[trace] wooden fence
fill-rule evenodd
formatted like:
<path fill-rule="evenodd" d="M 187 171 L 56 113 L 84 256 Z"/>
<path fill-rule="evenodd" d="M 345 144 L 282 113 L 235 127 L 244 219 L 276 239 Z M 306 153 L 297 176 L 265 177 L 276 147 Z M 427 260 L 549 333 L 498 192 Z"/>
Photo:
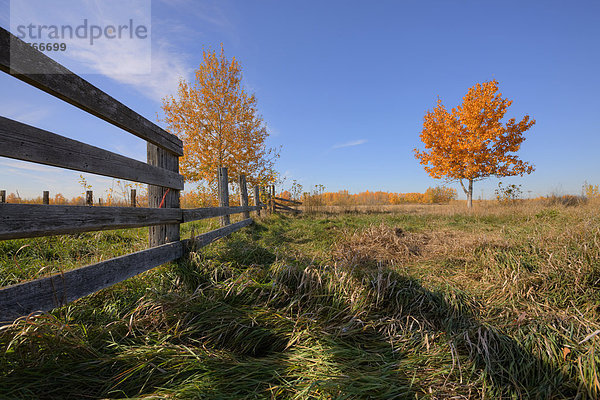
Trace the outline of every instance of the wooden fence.
<path fill-rule="evenodd" d="M 300 213 L 303 211 L 293 208 L 293 206 L 298 206 L 302 205 L 302 202 L 275 196 L 275 185 L 268 186 L 267 199 L 267 207 L 271 213 L 276 213 L 281 211 L 283 212 Z"/>
<path fill-rule="evenodd" d="M 254 188 L 255 206 L 249 206 L 245 177 L 240 175 L 241 206 L 230 207 L 228 201 L 227 169 L 219 169 L 220 206 L 211 208 L 180 209 L 179 193 L 184 187 L 184 178 L 179 174 L 178 161 L 184 150 L 181 140 L 133 111 L 112 97 L 25 43 L 0 27 L 0 69 L 25 82 L 147 141 L 147 163 L 142 162 L 0 116 L 0 156 L 148 184 L 148 207 L 104 207 L 48 205 L 48 193 L 43 193 L 44 204 L 5 204 L 5 192 L 0 193 L 0 240 L 24 238 L 122 228 L 149 227 L 150 248 L 62 273 L 6 287 L 0 289 L 0 322 L 9 323 L 21 316 L 58 307 L 168 262 L 179 259 L 187 253 L 191 247 L 199 248 L 251 224 L 250 211 L 260 212 L 259 187 Z M 180 224 L 212 217 L 222 217 L 222 228 L 180 241 Z M 47 73 L 42 74 L 22 73 L 29 64 L 36 64 Z M 244 219 L 236 223 L 229 223 L 229 215 L 242 213 Z M 90 191 L 87 204 L 92 204 Z"/>

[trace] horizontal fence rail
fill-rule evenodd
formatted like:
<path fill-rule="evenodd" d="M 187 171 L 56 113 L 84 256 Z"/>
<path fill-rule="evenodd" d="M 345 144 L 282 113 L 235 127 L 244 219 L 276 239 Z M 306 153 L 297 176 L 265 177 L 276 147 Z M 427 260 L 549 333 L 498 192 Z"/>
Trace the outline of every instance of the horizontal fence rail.
<path fill-rule="evenodd" d="M 114 229 L 140 227 L 167 224 L 175 224 L 257 210 L 257 206 L 245 207 L 224 207 L 189 209 L 184 209 L 109 207 L 74 206 L 64 205 L 13 204 L 0 204 L 0 240 L 14 239 Z"/>
<path fill-rule="evenodd" d="M 303 211 L 295 209 L 291 207 L 275 203 L 274 206 L 275 210 L 289 211 L 291 212 L 300 213 Z"/>
<path fill-rule="evenodd" d="M 0 240 L 23 238 L 113 229 L 130 228 L 173 223 L 180 223 L 182 219 L 182 209 L 137 208 L 117 207 L 102 207 L 55 205 L 21 204 L 0 204 Z"/>
<path fill-rule="evenodd" d="M 21 40 L 4 29 L 0 27 L 0 69 L 31 85 L 52 95 L 147 141 L 178 155 L 183 155 L 181 140 L 149 121 L 104 92 Z M 42 74 L 37 74 L 26 73 L 32 65 L 36 65 L 38 70 L 47 71 Z"/>
<path fill-rule="evenodd" d="M 286 202 L 297 205 L 302 205 L 302 202 L 294 200 L 278 197 L 272 197 L 276 200 Z"/>
<path fill-rule="evenodd" d="M 170 243 L 137 252 L 47 277 L 10 286 L 0 289 L 0 323 L 9 323 L 22 316 L 41 311 L 48 311 L 123 281 L 151 269 L 180 258 L 188 251 L 196 250 L 251 224 L 253 219 L 246 219 L 239 222 L 184 240 Z"/>
<path fill-rule="evenodd" d="M 186 209 L 182 209 L 183 214 L 183 218 L 182 222 L 189 222 L 204 219 L 247 212 L 252 211 L 258 211 L 260 208 L 260 206 L 235 206 L 233 207 L 212 207 L 208 208 Z"/>
<path fill-rule="evenodd" d="M 190 209 L 180 209 L 180 190 L 184 190 L 184 178 L 179 173 L 179 156 L 183 155 L 183 144 L 180 139 L 159 127 L 4 29 L 0 28 L 0 70 L 112 124 L 147 141 L 147 163 L 142 162 L 4 117 L 0 117 L 0 156 L 46 165 L 148 184 L 148 208 L 136 207 L 136 191 L 132 190 L 130 200 L 131 207 L 93 207 L 93 194 L 91 190 L 86 191 L 86 206 L 50 205 L 49 191 L 43 190 L 42 204 L 6 204 L 6 192 L 0 189 L 0 240 L 16 239 L 124 228 L 149 227 L 149 240 L 150 248 L 58 274 L 0 288 L 0 324 L 9 323 L 22 316 L 53 309 L 166 263 L 171 262 L 251 224 L 250 211 L 256 211 L 260 215 L 259 187 L 254 187 L 255 205 L 249 207 L 246 177 L 242 175 L 238 179 L 241 207 L 229 207 L 227 168 L 219 167 L 219 207 Z M 221 216 L 222 227 L 185 240 L 180 240 L 180 223 Z M 228 216 L 241 213 L 243 220 L 231 224 Z M 29 73 L 31 66 L 44 73 Z"/>
<path fill-rule="evenodd" d="M 6 118 L 0 116 L 0 156 L 79 171 L 97 174 L 122 179 L 167 187 L 180 190 L 184 188 L 184 181 L 182 175 L 160 168 L 93 146 L 74 140 Z"/>

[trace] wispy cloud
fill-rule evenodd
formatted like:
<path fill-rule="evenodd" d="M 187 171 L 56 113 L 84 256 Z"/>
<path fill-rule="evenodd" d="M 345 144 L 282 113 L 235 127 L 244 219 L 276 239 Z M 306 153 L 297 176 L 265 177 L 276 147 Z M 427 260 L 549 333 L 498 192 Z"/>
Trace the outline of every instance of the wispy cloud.
<path fill-rule="evenodd" d="M 335 144 L 337 145 L 332 146 L 332 149 L 338 149 L 343 148 L 356 146 L 361 145 L 367 143 L 367 140 L 365 139 L 358 139 L 360 140 L 356 140 L 340 144 Z"/>
<path fill-rule="evenodd" d="M 10 11 L 24 20 L 15 19 L 14 25 L 29 22 L 39 25 L 78 26 L 85 20 L 90 26 L 95 25 L 100 27 L 117 26 L 130 20 L 135 20 L 135 25 L 150 28 L 147 34 L 137 37 L 124 35 L 118 39 L 98 38 L 90 45 L 91 40 L 68 36 L 61 39 L 67 46 L 68 51 L 52 53 L 52 58 L 77 74 L 88 73 L 102 74 L 120 83 L 133 87 L 146 97 L 159 102 L 165 96 L 176 92 L 180 78 L 188 79 L 192 70 L 188 65 L 188 55 L 180 49 L 178 43 L 170 43 L 166 38 L 175 36 L 163 35 L 160 29 L 156 35 L 152 26 L 149 0 L 104 0 L 100 2 L 96 0 L 82 0 L 72 7 L 50 5 L 40 0 L 32 0 L 28 2 L 18 2 Z"/>
<path fill-rule="evenodd" d="M 57 171 L 56 168 L 43 165 L 26 162 L 24 161 L 8 159 L 0 159 L 0 166 L 16 169 L 24 169 L 32 171 L 47 173 L 54 173 Z"/>
<path fill-rule="evenodd" d="M 12 102 L 2 101 L 0 104 L 0 109 L 2 109 L 2 116 L 30 125 L 35 125 L 40 121 L 52 114 L 52 107 L 41 107 L 37 105 L 33 105 L 20 101 L 17 102 L 13 101 Z"/>

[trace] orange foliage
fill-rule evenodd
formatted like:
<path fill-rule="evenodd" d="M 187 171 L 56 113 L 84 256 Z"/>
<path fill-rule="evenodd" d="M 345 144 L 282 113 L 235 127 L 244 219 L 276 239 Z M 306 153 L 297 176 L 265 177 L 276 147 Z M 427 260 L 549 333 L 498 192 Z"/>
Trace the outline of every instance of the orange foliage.
<path fill-rule="evenodd" d="M 337 206 L 360 205 L 383 205 L 394 204 L 417 203 L 423 204 L 446 203 L 456 198 L 457 194 L 455 189 L 444 187 L 438 187 L 434 188 L 428 188 L 425 193 L 407 193 L 375 192 L 367 191 L 356 194 L 349 194 L 347 190 L 342 190 L 338 192 L 328 192 L 309 195 L 307 192 L 302 200 L 307 201 L 309 196 L 311 201 L 318 200 L 320 205 L 333 205 Z"/>
<path fill-rule="evenodd" d="M 523 133 L 534 125 L 535 121 L 527 115 L 518 123 L 513 117 L 505 123 L 501 122 L 512 101 L 502 98 L 498 90 L 498 81 L 492 80 L 470 88 L 461 105 L 448 112 L 439 98 L 436 106 L 433 111 L 428 111 L 424 118 L 423 129 L 420 137 L 425 145 L 426 151 L 414 150 L 416 157 L 432 177 L 459 181 L 471 204 L 473 181 L 491 176 L 510 176 L 528 174 L 534 171 L 534 167 L 521 160 L 513 153 L 518 151 L 524 139 Z M 463 178 L 469 182 L 469 190 L 464 187 Z"/>
<path fill-rule="evenodd" d="M 180 170 L 188 182 L 205 182 L 214 188 L 217 168 L 222 166 L 227 167 L 230 181 L 234 182 L 241 173 L 246 175 L 249 186 L 273 183 L 276 177 L 274 169 L 274 161 L 279 155 L 275 149 L 267 148 L 265 144 L 268 133 L 262 117 L 258 114 L 255 95 L 246 93 L 241 84 L 242 74 L 241 64 L 235 59 L 227 60 L 222 45 L 220 55 L 213 51 L 203 51 L 203 60 L 195 74 L 195 82 L 180 81 L 176 97 L 168 96 L 163 99 L 164 120 L 171 131 L 184 141 L 184 155 L 180 159 Z"/>

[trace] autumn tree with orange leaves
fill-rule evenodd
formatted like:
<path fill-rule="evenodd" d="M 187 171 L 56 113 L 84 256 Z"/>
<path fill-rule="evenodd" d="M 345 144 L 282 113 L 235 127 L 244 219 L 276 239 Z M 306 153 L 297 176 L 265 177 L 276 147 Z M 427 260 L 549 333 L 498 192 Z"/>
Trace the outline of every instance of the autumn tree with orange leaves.
<path fill-rule="evenodd" d="M 164 98 L 162 107 L 169 130 L 181 138 L 184 144 L 184 155 L 180 159 L 180 170 L 188 182 L 208 183 L 210 187 L 215 187 L 217 167 L 227 167 L 230 181 L 235 181 L 240 174 L 245 174 L 249 185 L 274 183 L 276 176 L 273 163 L 278 156 L 276 149 L 268 148 L 265 143 L 268 136 L 267 128 L 257 109 L 257 102 L 254 94 L 248 94 L 242 86 L 242 69 L 240 63 L 234 58 L 227 60 L 222 45 L 220 55 L 213 51 L 203 51 L 203 62 L 195 72 L 195 82 L 180 81 L 177 95 Z"/>
<path fill-rule="evenodd" d="M 448 112 L 438 97 L 437 107 L 426 113 L 420 137 L 425 146 L 425 151 L 414 150 L 416 157 L 432 177 L 459 181 L 467 197 L 467 207 L 472 208 L 473 182 L 492 176 L 501 177 L 528 174 L 534 171 L 534 167 L 519 159 L 514 153 L 520 149 L 521 144 L 525 139 L 523 134 L 536 123 L 527 114 L 518 124 L 513 117 L 505 123 L 501 122 L 505 115 L 508 107 L 512 104 L 511 100 L 503 99 L 498 90 L 498 81 L 492 80 L 470 88 L 461 105 Z"/>

